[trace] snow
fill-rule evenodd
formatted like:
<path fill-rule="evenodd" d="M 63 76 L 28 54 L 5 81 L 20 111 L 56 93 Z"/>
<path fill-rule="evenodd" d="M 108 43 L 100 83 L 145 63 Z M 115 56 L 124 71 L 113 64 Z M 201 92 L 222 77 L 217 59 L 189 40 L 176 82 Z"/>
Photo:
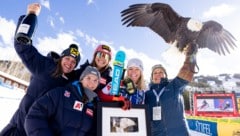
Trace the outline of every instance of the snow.
<path fill-rule="evenodd" d="M 24 94 L 24 91 L 16 88 L 5 86 L 4 87 L 2 83 L 0 86 L 0 110 L 1 108 L 0 117 L 0 130 L 2 130 L 2 128 L 6 126 L 6 125 L 10 120 L 12 116 L 18 107 L 20 101 Z"/>
<path fill-rule="evenodd" d="M 24 90 L 19 89 L 9 86 L 3 85 L 5 84 L 0 83 L 0 110 L 1 108 L 0 117 L 0 130 L 2 130 L 8 123 L 18 107 L 19 104 L 21 100 L 25 93 Z M 207 136 L 207 135 L 200 133 L 199 133 L 195 131 L 191 131 L 191 136 Z"/>

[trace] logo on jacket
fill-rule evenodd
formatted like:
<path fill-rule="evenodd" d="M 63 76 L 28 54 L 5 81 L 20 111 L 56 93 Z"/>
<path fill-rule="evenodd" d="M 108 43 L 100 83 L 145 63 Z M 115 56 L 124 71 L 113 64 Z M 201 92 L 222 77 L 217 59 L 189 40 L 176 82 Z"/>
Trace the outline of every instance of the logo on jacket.
<path fill-rule="evenodd" d="M 105 85 L 106 83 L 106 79 L 101 77 L 100 79 L 100 83 Z"/>
<path fill-rule="evenodd" d="M 84 104 L 83 103 L 79 101 L 75 101 L 73 108 L 74 109 L 80 111 L 82 111 Z"/>
<path fill-rule="evenodd" d="M 65 97 L 69 98 L 71 93 L 69 91 L 65 90 L 64 95 Z"/>
<path fill-rule="evenodd" d="M 86 113 L 87 115 L 92 116 L 93 116 L 93 110 L 88 108 L 87 107 Z"/>

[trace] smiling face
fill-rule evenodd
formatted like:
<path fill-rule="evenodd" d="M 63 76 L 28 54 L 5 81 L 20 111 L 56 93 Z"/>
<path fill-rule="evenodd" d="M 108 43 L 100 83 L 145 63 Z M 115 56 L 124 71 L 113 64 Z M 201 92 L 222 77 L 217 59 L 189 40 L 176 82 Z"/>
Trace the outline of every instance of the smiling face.
<path fill-rule="evenodd" d="M 154 69 L 154 70 L 152 74 L 152 82 L 156 84 L 159 84 L 161 80 L 161 78 L 165 78 L 165 74 L 163 69 L 159 68 L 158 68 Z"/>
<path fill-rule="evenodd" d="M 96 89 L 98 85 L 99 81 L 98 77 L 96 75 L 92 74 L 87 74 L 80 82 L 82 83 L 83 87 L 88 89 L 92 91 Z"/>
<path fill-rule="evenodd" d="M 127 70 L 127 77 L 131 79 L 136 85 L 139 80 L 141 76 L 141 70 L 137 67 L 132 66 L 134 67 L 129 67 Z"/>
<path fill-rule="evenodd" d="M 101 69 L 105 67 L 109 64 L 110 60 L 110 58 L 109 54 L 102 52 L 97 52 L 95 56 L 95 59 L 94 60 L 96 64 L 96 67 L 99 69 Z"/>
<path fill-rule="evenodd" d="M 61 60 L 61 67 L 64 74 L 71 73 L 69 72 L 73 71 L 76 65 L 76 59 L 70 56 L 64 56 Z"/>

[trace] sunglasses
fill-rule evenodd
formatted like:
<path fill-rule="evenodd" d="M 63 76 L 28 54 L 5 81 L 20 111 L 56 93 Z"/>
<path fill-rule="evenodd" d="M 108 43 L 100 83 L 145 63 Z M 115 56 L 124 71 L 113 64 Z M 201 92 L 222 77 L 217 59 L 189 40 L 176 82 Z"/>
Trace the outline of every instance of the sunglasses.
<path fill-rule="evenodd" d="M 104 58 L 106 60 L 110 60 L 110 55 L 106 53 L 101 52 L 97 52 L 96 55 L 96 57 L 100 58 Z"/>

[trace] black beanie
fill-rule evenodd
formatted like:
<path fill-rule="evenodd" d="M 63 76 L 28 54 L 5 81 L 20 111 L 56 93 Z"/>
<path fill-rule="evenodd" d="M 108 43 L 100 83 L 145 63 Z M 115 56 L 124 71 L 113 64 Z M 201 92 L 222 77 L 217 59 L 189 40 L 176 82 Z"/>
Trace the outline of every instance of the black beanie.
<path fill-rule="evenodd" d="M 76 62 L 76 66 L 75 67 L 77 66 L 80 60 L 81 59 L 80 54 L 78 50 L 78 46 L 76 44 L 72 44 L 68 46 L 70 47 L 66 49 L 61 53 L 61 57 L 68 56 L 73 56 L 71 57 L 75 58 Z"/>

